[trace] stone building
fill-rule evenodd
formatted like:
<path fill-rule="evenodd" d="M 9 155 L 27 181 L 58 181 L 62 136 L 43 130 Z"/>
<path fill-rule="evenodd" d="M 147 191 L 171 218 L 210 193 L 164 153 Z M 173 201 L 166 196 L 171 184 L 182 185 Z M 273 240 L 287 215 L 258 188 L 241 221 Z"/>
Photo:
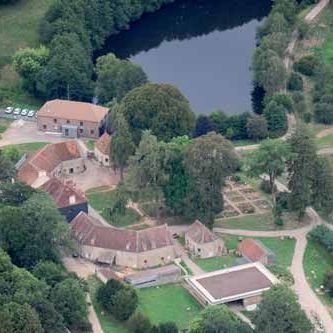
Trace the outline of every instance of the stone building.
<path fill-rule="evenodd" d="M 96 142 L 94 151 L 95 155 L 95 157 L 99 163 L 103 166 L 109 167 L 111 165 L 110 160 L 109 153 L 110 155 L 110 143 L 111 137 L 105 132 Z"/>
<path fill-rule="evenodd" d="M 17 175 L 19 180 L 28 184 L 35 188 L 39 187 L 51 178 L 77 173 L 82 173 L 85 169 L 85 162 L 77 142 L 73 140 L 74 141 L 68 141 L 47 145 L 41 149 L 29 155 L 23 163 L 19 167 Z"/>
<path fill-rule="evenodd" d="M 37 128 L 42 131 L 62 133 L 65 137 L 73 137 L 71 138 L 82 137 L 98 138 L 104 130 L 106 118 L 108 112 L 107 108 L 89 103 L 78 102 L 63 100 L 53 100 L 45 103 L 41 109 L 37 113 Z"/>
<path fill-rule="evenodd" d="M 176 258 L 176 252 L 172 236 L 167 225 L 158 226 L 138 231 L 126 229 L 121 229 L 110 226 L 104 226 L 101 222 L 86 214 L 81 212 L 71 223 L 71 235 L 77 244 L 77 250 L 81 257 L 104 264 L 130 267 L 137 269 L 142 269 L 171 263 Z"/>
<path fill-rule="evenodd" d="M 186 248 L 188 248 L 192 255 L 197 256 L 201 258 L 207 258 L 217 256 L 222 254 L 224 250 L 224 244 L 223 240 L 218 237 L 198 220 L 191 225 L 185 233 L 185 244 Z"/>
<path fill-rule="evenodd" d="M 40 187 L 40 188 L 49 194 L 52 198 L 60 213 L 65 216 L 65 217 L 69 223 L 72 220 L 81 212 L 88 213 L 88 203 L 84 193 L 75 188 L 71 185 L 67 184 L 56 178 L 52 178 Z"/>
<path fill-rule="evenodd" d="M 251 238 L 247 238 L 242 240 L 239 244 L 237 248 L 237 252 L 240 256 L 241 255 L 250 261 L 255 262 L 260 262 L 265 265 L 273 265 L 275 262 L 275 255 L 268 249 L 258 240 L 256 240 Z"/>

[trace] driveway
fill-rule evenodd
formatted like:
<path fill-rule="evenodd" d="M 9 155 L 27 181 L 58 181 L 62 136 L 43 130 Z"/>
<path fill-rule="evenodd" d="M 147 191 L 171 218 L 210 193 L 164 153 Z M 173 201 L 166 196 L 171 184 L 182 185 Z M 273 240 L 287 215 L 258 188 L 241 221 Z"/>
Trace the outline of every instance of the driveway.
<path fill-rule="evenodd" d="M 1 135 L 2 137 L 0 141 L 0 147 L 12 144 L 18 144 L 34 142 L 50 142 L 52 143 L 64 141 L 66 140 L 60 134 L 44 132 L 38 131 L 37 128 L 36 123 L 22 120 L 17 120 L 12 122 L 8 129 Z"/>

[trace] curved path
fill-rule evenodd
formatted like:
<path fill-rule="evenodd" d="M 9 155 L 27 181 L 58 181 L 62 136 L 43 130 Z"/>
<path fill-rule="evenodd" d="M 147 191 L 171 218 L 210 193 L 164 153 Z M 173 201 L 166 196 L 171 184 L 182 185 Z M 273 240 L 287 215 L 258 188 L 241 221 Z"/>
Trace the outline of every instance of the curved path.
<path fill-rule="evenodd" d="M 317 213 L 312 208 L 308 208 L 307 212 L 311 219 L 311 225 L 297 229 L 276 231 L 259 231 L 239 230 L 220 228 L 214 228 L 215 232 L 220 233 L 252 237 L 279 237 L 286 236 L 295 238 L 296 242 L 292 263 L 290 270 L 294 278 L 294 284 L 293 288 L 299 299 L 299 301 L 302 307 L 306 312 L 309 318 L 315 323 L 318 317 L 320 323 L 323 325 L 326 333 L 332 332 L 333 328 L 333 321 L 326 307 L 323 305 L 318 297 L 311 288 L 306 278 L 303 265 L 304 255 L 307 243 L 307 233 L 312 230 L 315 226 L 324 223 Z M 327 225 L 332 229 L 333 229 L 333 226 Z"/>

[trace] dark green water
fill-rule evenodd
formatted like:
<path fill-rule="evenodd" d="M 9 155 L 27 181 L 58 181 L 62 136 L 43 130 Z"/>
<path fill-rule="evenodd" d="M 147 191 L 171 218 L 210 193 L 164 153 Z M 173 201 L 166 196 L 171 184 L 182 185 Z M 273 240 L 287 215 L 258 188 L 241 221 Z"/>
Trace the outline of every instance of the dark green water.
<path fill-rule="evenodd" d="M 187 96 L 195 112 L 207 113 L 219 108 L 227 112 L 241 112 L 251 110 L 251 93 L 252 87 L 250 67 L 252 53 L 255 47 L 255 31 L 259 23 L 269 12 L 272 0 L 179 0 L 174 3 L 164 6 L 157 12 L 144 15 L 139 21 L 133 23 L 128 30 L 108 39 L 103 50 L 98 51 L 98 56 L 113 51 L 119 58 L 127 58 L 143 67 L 152 82 L 164 82 L 176 85 Z"/>

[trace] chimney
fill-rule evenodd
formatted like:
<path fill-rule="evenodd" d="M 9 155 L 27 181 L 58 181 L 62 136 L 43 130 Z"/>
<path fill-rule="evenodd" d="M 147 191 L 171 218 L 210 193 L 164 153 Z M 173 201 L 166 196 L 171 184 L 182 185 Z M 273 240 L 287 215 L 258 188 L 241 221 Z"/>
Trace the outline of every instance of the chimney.
<path fill-rule="evenodd" d="M 75 195 L 71 195 L 69 198 L 69 204 L 72 205 L 76 203 L 76 196 Z"/>

